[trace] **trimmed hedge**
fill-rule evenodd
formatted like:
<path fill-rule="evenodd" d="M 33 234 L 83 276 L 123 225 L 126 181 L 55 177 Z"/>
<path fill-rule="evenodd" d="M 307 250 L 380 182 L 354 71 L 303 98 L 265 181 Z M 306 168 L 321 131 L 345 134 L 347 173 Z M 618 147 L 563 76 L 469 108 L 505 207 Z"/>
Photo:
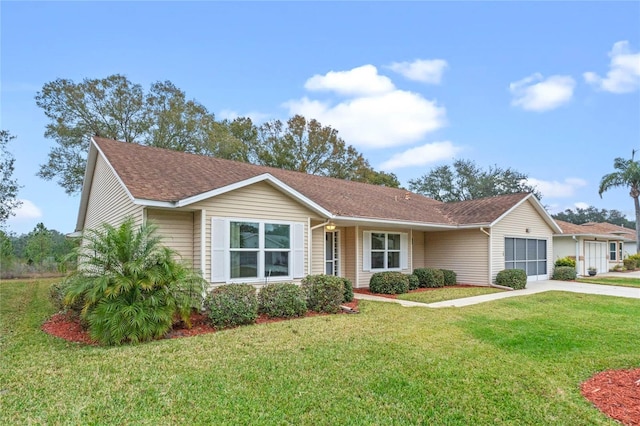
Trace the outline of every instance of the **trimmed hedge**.
<path fill-rule="evenodd" d="M 254 323 L 258 315 L 258 302 L 255 288 L 247 284 L 229 284 L 215 288 L 207 297 L 205 301 L 205 306 L 208 310 L 208 315 L 211 322 L 215 327 L 227 327 Z"/>
<path fill-rule="evenodd" d="M 272 318 L 289 318 L 293 317 L 304 316 L 307 311 L 307 304 L 302 289 L 297 285 L 293 283 L 271 283 L 262 288 L 258 294 L 258 312 L 264 314 Z"/>
<path fill-rule="evenodd" d="M 527 278 L 526 271 L 519 269 L 509 269 L 498 272 L 496 279 L 496 284 L 508 287 L 515 289 L 522 289 L 526 287 Z"/>
<path fill-rule="evenodd" d="M 457 275 L 454 271 L 445 269 L 441 269 L 442 272 L 444 277 L 444 285 L 447 286 L 452 286 L 457 284 Z"/>
<path fill-rule="evenodd" d="M 634 260 L 636 264 L 636 268 L 640 268 L 640 254 L 635 253 L 637 254 L 628 255 L 628 259 Z"/>
<path fill-rule="evenodd" d="M 438 269 L 430 268 L 418 268 L 413 271 L 413 274 L 417 276 L 419 280 L 419 286 L 425 288 L 429 288 L 444 287 L 444 275 L 442 271 Z"/>
<path fill-rule="evenodd" d="M 409 292 L 409 275 L 398 272 L 388 272 L 379 272 L 372 275 L 369 285 L 369 290 L 374 293 L 389 294 L 401 294 Z"/>
<path fill-rule="evenodd" d="M 635 259 L 630 258 L 626 258 L 623 260 L 623 264 L 626 270 L 633 270 L 635 269 L 637 265 Z"/>
<path fill-rule="evenodd" d="M 576 280 L 576 272 L 575 267 L 565 266 L 558 266 L 554 268 L 552 279 L 555 280 L 562 280 L 566 281 L 571 280 Z"/>
<path fill-rule="evenodd" d="M 309 275 L 302 280 L 302 286 L 306 299 L 308 308 L 313 311 L 318 312 L 335 313 L 340 311 L 340 306 L 343 302 L 345 295 L 345 286 L 344 279 L 340 277 L 327 275 Z"/>
<path fill-rule="evenodd" d="M 576 266 L 576 261 L 573 259 L 568 257 L 564 257 L 556 260 L 554 264 L 555 267 L 571 267 L 575 268 Z"/>
<path fill-rule="evenodd" d="M 414 290 L 420 287 L 420 281 L 418 277 L 416 275 L 412 274 L 407 274 L 409 282 L 409 290 Z"/>
<path fill-rule="evenodd" d="M 348 279 L 346 278 L 342 278 L 344 287 L 344 291 L 343 302 L 349 302 L 353 301 L 354 297 L 353 286 L 352 282 Z"/>

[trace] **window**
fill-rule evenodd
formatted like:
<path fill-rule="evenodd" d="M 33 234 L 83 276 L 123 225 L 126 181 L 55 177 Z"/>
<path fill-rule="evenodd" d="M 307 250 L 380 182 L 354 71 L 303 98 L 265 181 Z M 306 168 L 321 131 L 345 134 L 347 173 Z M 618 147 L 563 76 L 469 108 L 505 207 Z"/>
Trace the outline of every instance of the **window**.
<path fill-rule="evenodd" d="M 528 276 L 547 275 L 547 240 L 516 238 L 505 238 L 505 269 L 521 269 L 525 271 Z"/>
<path fill-rule="evenodd" d="M 211 251 L 210 264 L 211 282 L 216 283 L 229 282 L 267 282 L 272 278 L 282 280 L 303 278 L 306 274 L 305 235 L 306 224 L 302 222 L 287 222 L 265 221 L 250 219 L 232 219 L 211 217 Z"/>
<path fill-rule="evenodd" d="M 370 233 L 365 233 L 365 238 L 370 235 L 369 239 L 370 247 L 369 253 L 365 253 L 365 256 L 368 256 L 371 270 L 380 270 L 401 269 L 401 242 L 402 238 L 400 233 L 388 233 L 372 232 Z"/>
<path fill-rule="evenodd" d="M 611 242 L 609 243 L 610 251 L 609 260 L 612 261 L 617 261 L 617 251 L 618 243 L 616 242 Z"/>

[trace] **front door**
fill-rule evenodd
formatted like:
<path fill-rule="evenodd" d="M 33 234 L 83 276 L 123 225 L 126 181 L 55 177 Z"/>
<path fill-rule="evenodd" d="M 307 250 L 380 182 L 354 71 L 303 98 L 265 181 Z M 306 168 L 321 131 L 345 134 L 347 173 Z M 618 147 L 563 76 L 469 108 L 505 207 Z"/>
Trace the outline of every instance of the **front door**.
<path fill-rule="evenodd" d="M 333 231 L 331 232 L 325 232 L 325 274 L 339 276 L 339 231 Z"/>
<path fill-rule="evenodd" d="M 593 241 L 585 241 L 585 258 L 583 275 L 587 275 L 588 271 L 588 268 L 593 267 L 597 269 L 597 273 L 601 273 L 608 272 L 607 249 L 607 245 L 605 242 Z"/>

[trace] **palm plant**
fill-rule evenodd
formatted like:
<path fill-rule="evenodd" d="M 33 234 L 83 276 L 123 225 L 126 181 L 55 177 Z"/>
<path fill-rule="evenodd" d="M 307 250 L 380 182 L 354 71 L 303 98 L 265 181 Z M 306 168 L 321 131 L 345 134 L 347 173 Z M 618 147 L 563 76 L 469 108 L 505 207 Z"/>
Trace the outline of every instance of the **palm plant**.
<path fill-rule="evenodd" d="M 175 317 L 179 316 L 188 326 L 191 310 L 201 304 L 205 281 L 191 269 L 177 261 L 175 251 L 161 245 L 161 239 L 156 233 L 156 225 L 146 224 L 136 228 L 132 219 L 128 219 L 117 228 L 104 223 L 101 229 L 85 231 L 84 244 L 77 249 L 78 271 L 66 278 L 70 281 L 65 297 L 65 303 L 70 305 L 79 300 L 83 303 L 81 314 L 88 324 L 91 337 L 101 343 L 110 345 L 151 340 L 165 335 L 171 328 Z"/>
<path fill-rule="evenodd" d="M 616 172 L 610 173 L 602 177 L 599 188 L 599 194 L 601 198 L 603 193 L 608 190 L 615 187 L 626 187 L 630 188 L 629 194 L 634 200 L 635 212 L 637 251 L 640 254 L 640 203 L 639 199 L 640 195 L 640 161 L 635 161 L 634 157 L 636 150 L 632 150 L 632 154 L 631 159 L 615 158 L 614 163 L 614 168 Z"/>

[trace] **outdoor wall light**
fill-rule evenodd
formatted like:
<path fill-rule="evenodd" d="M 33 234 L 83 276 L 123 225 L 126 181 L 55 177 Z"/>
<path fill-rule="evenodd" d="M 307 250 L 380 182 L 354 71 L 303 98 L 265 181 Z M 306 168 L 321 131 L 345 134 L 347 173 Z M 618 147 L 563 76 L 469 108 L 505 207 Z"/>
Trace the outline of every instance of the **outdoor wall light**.
<path fill-rule="evenodd" d="M 331 231 L 335 230 L 336 229 L 336 225 L 332 222 L 329 222 L 326 226 L 326 230 Z"/>

